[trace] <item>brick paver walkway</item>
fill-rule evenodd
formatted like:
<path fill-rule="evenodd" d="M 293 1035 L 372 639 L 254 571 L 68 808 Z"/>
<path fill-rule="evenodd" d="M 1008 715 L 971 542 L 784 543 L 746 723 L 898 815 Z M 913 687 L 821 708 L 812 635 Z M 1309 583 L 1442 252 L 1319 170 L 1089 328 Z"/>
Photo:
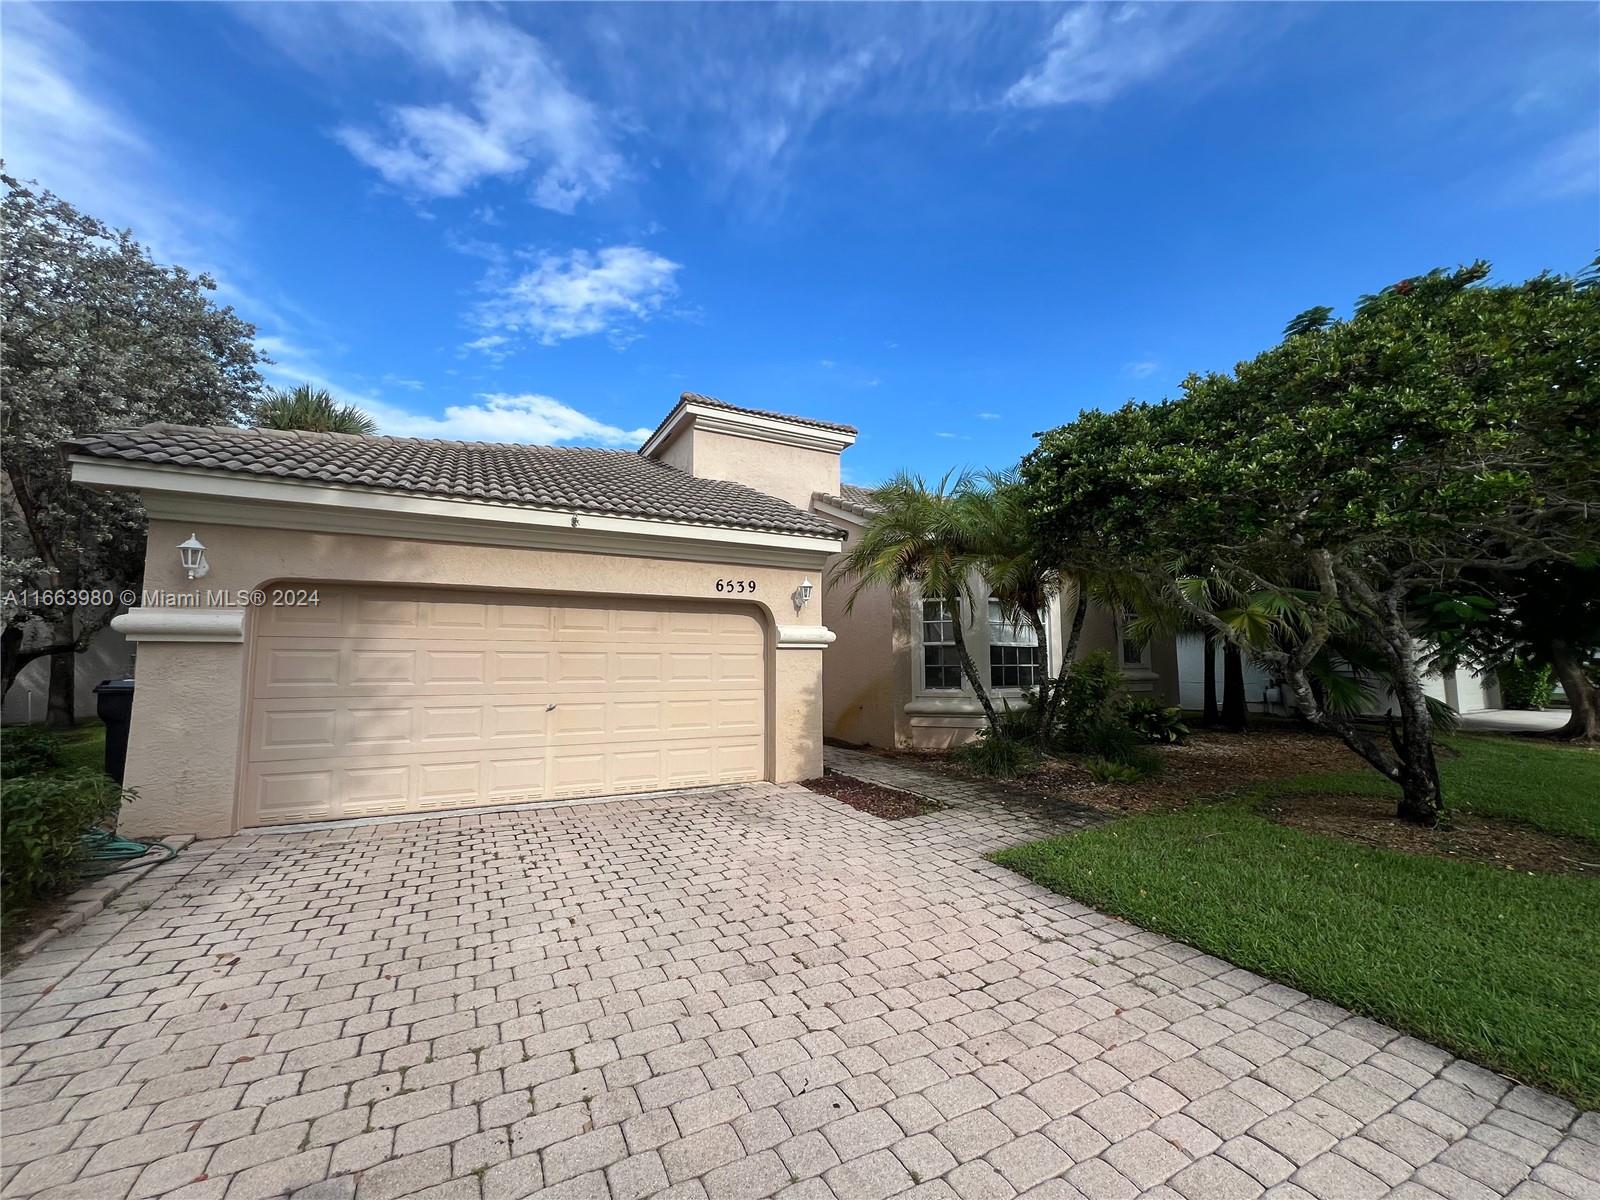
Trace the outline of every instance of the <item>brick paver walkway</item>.
<path fill-rule="evenodd" d="M 4 979 L 3 1189 L 5 1197 L 360 1200 L 514 1200 L 524 1197 L 864 1200 L 903 1194 L 929 1198 L 1216 1197 L 1593 1197 L 1600 1193 L 1600 1119 L 1348 1013 L 1057 897 L 983 861 L 982 853 L 1074 820 L 1072 810 L 1009 809 L 991 790 L 944 781 L 895 763 L 829 751 L 839 765 L 944 795 L 945 811 L 889 824 L 793 786 L 203 842 Z"/>

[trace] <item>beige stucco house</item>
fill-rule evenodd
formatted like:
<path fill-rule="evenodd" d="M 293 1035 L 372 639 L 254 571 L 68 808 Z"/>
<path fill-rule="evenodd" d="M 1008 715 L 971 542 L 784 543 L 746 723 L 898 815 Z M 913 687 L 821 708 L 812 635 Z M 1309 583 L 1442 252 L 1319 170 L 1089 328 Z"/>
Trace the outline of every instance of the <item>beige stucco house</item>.
<path fill-rule="evenodd" d="M 890 748 L 943 748 L 972 739 L 985 724 L 979 699 L 959 668 L 949 614 L 940 600 L 924 598 L 913 590 L 870 589 L 854 596 L 855 582 L 830 570 L 823 591 L 824 608 L 836 639 L 827 656 L 824 677 L 824 728 L 827 736 L 848 743 Z M 971 582 L 972 603 L 962 610 L 964 640 L 996 705 L 1020 706 L 1025 692 L 1037 686 L 1041 672 L 1059 671 L 1065 631 L 1075 600 L 1072 594 L 1052 603 L 1046 615 L 1046 644 L 1041 648 L 1032 629 L 1010 625 L 975 575 Z M 1172 639 L 1141 644 L 1123 638 L 1119 616 L 1100 606 L 1091 605 L 1080 637 L 1077 656 L 1101 650 L 1114 655 L 1132 693 L 1177 704 L 1177 665 Z M 863 528 L 874 512 L 869 490 L 844 484 L 838 493 L 815 495 L 812 509 L 851 536 Z"/>
<path fill-rule="evenodd" d="M 80 438 L 66 445 L 75 482 L 140 493 L 150 517 L 143 597 L 114 624 L 136 647 L 136 691 L 125 782 L 140 793 L 121 818 L 124 832 L 223 834 L 242 829 L 818 776 L 824 735 L 880 745 L 947 744 L 977 729 L 976 706 L 947 667 L 937 612 L 913 596 L 867 595 L 847 614 L 826 571 L 870 511 L 864 492 L 840 484 L 840 455 L 856 438 L 849 425 L 747 409 L 687 392 L 638 452 L 159 425 Z M 1018 695 L 1038 653 L 983 621 L 968 639 L 982 662 L 994 661 L 1001 695 Z M 1097 614 L 1084 643 L 1116 645 L 1115 623 Z M 1130 662 L 1137 686 L 1158 687 L 1161 664 Z"/>

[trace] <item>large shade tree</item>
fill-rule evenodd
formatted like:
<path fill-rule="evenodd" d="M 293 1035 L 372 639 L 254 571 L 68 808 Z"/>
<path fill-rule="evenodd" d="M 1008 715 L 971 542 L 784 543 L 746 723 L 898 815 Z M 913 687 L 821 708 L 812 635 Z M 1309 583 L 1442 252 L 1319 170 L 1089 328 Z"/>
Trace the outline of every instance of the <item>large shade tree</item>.
<path fill-rule="evenodd" d="M 1255 655 L 1283 678 L 1295 707 L 1307 720 L 1334 732 L 1401 790 L 1399 814 L 1431 825 L 1443 805 L 1422 676 L 1426 646 L 1420 645 L 1411 600 L 1421 589 L 1445 587 L 1469 570 L 1520 570 L 1538 562 L 1592 562 L 1600 544 L 1600 297 L 1583 279 L 1547 274 L 1519 284 L 1490 285 L 1486 263 L 1407 280 L 1361 299 L 1345 320 L 1317 308 L 1292 322 L 1281 344 L 1227 372 L 1189 377 L 1178 400 L 1090 414 L 1047 434 L 1022 465 L 1035 530 L 1044 541 L 1083 540 L 1124 559 L 1205 627 Z M 1388 740 L 1321 702 L 1311 667 L 1336 635 L 1352 628 L 1383 660 L 1397 711 Z M 1210 578 L 1281 605 L 1292 639 L 1251 648 L 1240 631 L 1197 602 L 1183 580 Z"/>
<path fill-rule="evenodd" d="M 58 590 L 96 589 L 114 594 L 138 584 L 142 574 L 145 516 L 135 497 L 72 486 L 59 446 L 67 437 L 157 421 L 194 424 L 234 423 L 246 412 L 260 387 L 253 327 L 210 298 L 212 279 L 155 263 L 130 232 L 113 230 L 47 191 L 0 174 L 5 191 L 0 229 L 0 378 L 5 400 L 0 430 L 3 439 L 4 687 L 8 690 L 23 666 L 40 657 L 51 657 L 50 723 L 72 723 L 74 660 L 115 612 L 118 604 L 84 606 L 59 600 Z"/>

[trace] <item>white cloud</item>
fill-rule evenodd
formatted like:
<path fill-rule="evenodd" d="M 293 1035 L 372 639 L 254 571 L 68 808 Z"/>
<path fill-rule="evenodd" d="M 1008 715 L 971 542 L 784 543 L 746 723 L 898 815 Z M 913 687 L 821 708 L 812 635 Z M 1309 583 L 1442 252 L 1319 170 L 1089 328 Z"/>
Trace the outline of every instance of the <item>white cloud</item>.
<path fill-rule="evenodd" d="M 993 412 L 985 411 L 977 414 L 978 418 L 982 420 L 997 420 L 1001 419 L 1001 414 Z"/>
<path fill-rule="evenodd" d="M 8 174 L 23 180 L 35 180 L 84 212 L 117 227 L 129 227 L 159 261 L 181 261 L 191 269 L 219 273 L 208 252 L 226 243 L 226 221 L 196 204 L 192 188 L 180 195 L 160 183 L 160 153 L 138 127 L 125 119 L 121 107 L 106 92 L 106 82 L 114 77 L 118 64 L 101 56 L 47 5 L 7 3 L 0 41 L 0 75 L 4 75 L 2 153 Z"/>
<path fill-rule="evenodd" d="M 475 397 L 478 403 L 446 406 L 442 416 L 419 414 L 372 398 L 355 400 L 377 420 L 383 433 L 399 436 L 545 444 L 581 443 L 613 447 L 637 447 L 652 431 L 646 428 L 628 430 L 598 420 L 549 396 L 531 393 L 523 394 L 485 393 Z"/>
<path fill-rule="evenodd" d="M 487 178 L 527 177 L 535 204 L 569 214 L 584 201 L 605 193 L 624 175 L 624 160 L 614 147 L 610 125 L 598 108 L 574 90 L 546 45 L 489 7 L 420 4 L 344 5 L 321 7 L 246 5 L 239 12 L 305 64 L 336 74 L 344 69 L 335 52 L 351 46 L 404 57 L 431 96 L 429 102 L 387 105 L 377 126 L 360 121 L 342 126 L 334 134 L 349 151 L 397 188 L 424 198 L 461 196 Z M 443 88 L 448 98 L 431 99 Z"/>
<path fill-rule="evenodd" d="M 1592 198 L 1600 194 L 1600 128 L 1590 127 L 1562 136 L 1549 143 L 1523 167 L 1510 172 L 1501 190 L 1504 200 L 1511 203 L 1536 202 L 1586 195 Z"/>
<path fill-rule="evenodd" d="M 1222 19 L 1221 6 L 1198 4 L 1087 4 L 1076 5 L 1057 21 L 1044 48 L 1044 57 L 1011 86 L 1004 96 L 1005 103 L 1026 108 L 1071 104 L 1103 103 L 1134 86 L 1162 76 L 1182 56 L 1218 28 Z"/>
<path fill-rule="evenodd" d="M 1160 369 L 1159 363 L 1151 360 L 1129 362 L 1123 365 L 1123 373 L 1135 379 L 1149 378 Z"/>
<path fill-rule="evenodd" d="M 528 335 L 547 346 L 569 339 L 602 333 L 630 341 L 635 327 L 659 313 L 677 290 L 675 276 L 681 265 L 638 246 L 606 246 L 597 252 L 575 250 L 565 255 L 544 255 L 534 268 L 512 279 L 490 277 L 493 297 L 479 306 L 475 318 L 487 334 L 471 345 L 475 348 L 501 349 L 514 333 Z"/>

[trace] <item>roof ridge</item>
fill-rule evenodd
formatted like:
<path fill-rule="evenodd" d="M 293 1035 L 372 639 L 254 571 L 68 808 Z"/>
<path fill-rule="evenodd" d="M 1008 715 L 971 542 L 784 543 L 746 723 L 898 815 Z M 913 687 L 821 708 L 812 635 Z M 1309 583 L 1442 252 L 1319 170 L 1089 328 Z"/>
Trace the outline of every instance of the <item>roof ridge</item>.
<path fill-rule="evenodd" d="M 526 442 L 471 440 L 385 434 L 358 434 L 334 431 L 298 430 L 281 430 L 255 426 L 193 425 L 158 421 L 136 426 L 125 426 L 67 439 L 73 442 L 116 434 L 124 435 L 145 432 L 203 432 L 311 442 L 410 444 L 472 448 L 525 448 L 562 452 L 582 451 L 618 455 L 634 455 L 634 450 L 608 447 Z"/>

